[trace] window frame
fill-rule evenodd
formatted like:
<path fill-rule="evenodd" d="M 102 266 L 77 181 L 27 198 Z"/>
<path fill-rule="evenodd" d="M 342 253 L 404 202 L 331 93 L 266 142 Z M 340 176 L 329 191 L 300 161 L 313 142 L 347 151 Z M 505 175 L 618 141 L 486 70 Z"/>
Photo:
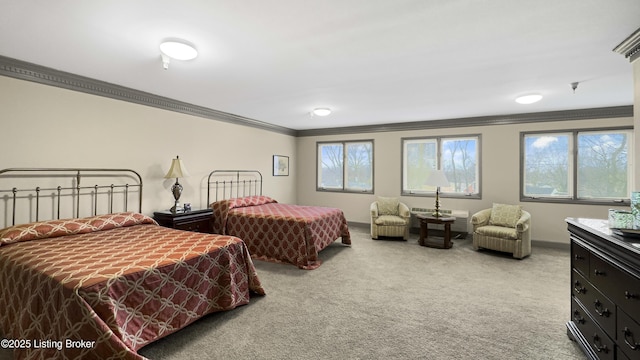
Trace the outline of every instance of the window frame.
<path fill-rule="evenodd" d="M 375 143 L 373 139 L 362 139 L 360 140 L 348 140 L 326 141 L 320 141 L 316 142 L 316 191 L 323 192 L 352 193 L 353 194 L 374 194 L 375 190 Z M 353 144 L 355 143 L 370 143 L 371 147 L 371 190 L 355 190 L 346 188 L 347 182 L 347 169 L 345 165 L 347 163 L 348 155 L 346 150 L 349 144 Z M 343 149 L 342 154 L 343 159 L 342 166 L 342 173 L 343 181 L 342 188 L 328 188 L 320 186 L 320 149 L 322 145 L 326 145 L 328 144 L 341 144 Z"/>
<path fill-rule="evenodd" d="M 621 126 L 619 127 L 587 128 L 529 131 L 520 132 L 520 153 L 519 196 L 521 202 L 559 203 L 570 204 L 600 205 L 617 206 L 630 205 L 630 195 L 633 188 L 634 178 L 633 168 L 634 160 L 633 156 L 634 146 L 633 126 Z M 579 166 L 578 151 L 579 147 L 578 142 L 578 138 L 580 134 L 598 133 L 607 132 L 623 132 L 621 131 L 629 132 L 630 137 L 627 143 L 627 161 L 629 164 L 628 184 L 629 193 L 626 198 L 619 199 L 591 198 L 578 198 L 579 187 L 578 178 Z M 525 140 L 526 136 L 537 135 L 547 135 L 560 134 L 570 134 L 569 144 L 571 147 L 568 152 L 571 158 L 571 163 L 567 173 L 570 175 L 570 183 L 571 193 L 569 196 L 556 198 L 552 197 L 538 196 L 529 196 L 524 194 L 525 184 L 525 153 L 526 147 Z"/>
<path fill-rule="evenodd" d="M 417 192 L 412 190 L 404 190 L 405 174 L 405 142 L 416 140 L 436 140 L 436 169 L 442 169 L 442 145 L 443 141 L 470 138 L 475 138 L 477 142 L 476 154 L 476 171 L 478 188 L 477 193 L 461 193 L 447 192 L 439 191 L 439 197 L 447 198 L 482 199 L 482 134 L 478 133 L 464 134 L 437 136 L 403 137 L 401 139 L 401 172 L 400 191 L 402 196 L 427 197 L 435 197 L 437 191 L 421 191 Z"/>

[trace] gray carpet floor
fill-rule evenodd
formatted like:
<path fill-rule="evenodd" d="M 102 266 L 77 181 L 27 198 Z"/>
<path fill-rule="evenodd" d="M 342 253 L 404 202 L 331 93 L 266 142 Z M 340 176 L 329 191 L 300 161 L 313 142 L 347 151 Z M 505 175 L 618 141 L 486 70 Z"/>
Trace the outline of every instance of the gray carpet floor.
<path fill-rule="evenodd" d="M 524 260 L 512 259 L 509 254 L 472 250 L 470 239 L 456 240 L 452 249 L 444 250 L 418 246 L 416 234 L 408 241 L 371 239 L 367 228 L 351 227 L 353 246 L 344 246 L 338 241 L 320 253 L 325 264 L 314 270 L 301 270 L 294 266 L 254 261 L 267 296 L 253 296 L 250 303 L 230 311 L 210 315 L 171 335 L 157 341 L 140 350 L 140 354 L 154 360 L 201 359 L 542 359 L 585 359 L 577 345 L 567 338 L 565 324 L 570 317 L 570 256 L 567 250 L 534 247 L 532 255 Z M 0 359 L 11 359 L 10 353 L 1 350 Z"/>
<path fill-rule="evenodd" d="M 265 297 L 252 297 L 250 304 L 225 312 L 210 315 L 182 330 L 143 348 L 139 353 L 154 360 L 195 359 L 555 359 L 585 359 L 577 345 L 567 338 L 565 324 L 570 316 L 570 256 L 567 250 L 535 247 L 531 256 L 523 260 L 512 259 L 509 254 L 473 250 L 469 239 L 455 240 L 453 249 L 443 250 L 418 246 L 416 234 L 409 241 L 387 240 L 372 240 L 366 228 L 351 227 L 353 246 L 347 248 L 338 241 L 320 253 L 324 264 L 314 271 L 301 270 L 293 266 L 255 261 L 259 276 L 267 292 Z"/>

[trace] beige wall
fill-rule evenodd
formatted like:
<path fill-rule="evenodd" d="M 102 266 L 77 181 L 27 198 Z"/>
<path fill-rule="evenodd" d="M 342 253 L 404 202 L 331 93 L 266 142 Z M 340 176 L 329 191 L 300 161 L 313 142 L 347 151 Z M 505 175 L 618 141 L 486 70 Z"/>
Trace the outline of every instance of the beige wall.
<path fill-rule="evenodd" d="M 441 199 L 443 208 L 468 210 L 470 215 L 481 209 L 491 207 L 493 202 L 520 204 L 532 214 L 532 236 L 534 240 L 562 243 L 569 243 L 564 221 L 566 217 L 606 218 L 609 206 L 577 205 L 519 202 L 519 136 L 521 131 L 526 131 L 623 126 L 633 125 L 633 118 L 534 123 L 515 125 L 502 125 L 399 132 L 371 133 L 347 135 L 303 137 L 298 138 L 296 165 L 298 170 L 297 193 L 298 203 L 316 205 L 341 207 L 349 221 L 369 223 L 369 205 L 378 196 L 399 196 L 401 189 L 401 138 L 420 136 L 482 134 L 482 199 Z M 316 141 L 351 140 L 356 139 L 374 139 L 375 194 L 348 194 L 321 192 L 315 191 L 316 161 Z M 410 207 L 433 207 L 434 197 L 403 197 L 400 199 Z"/>
<path fill-rule="evenodd" d="M 168 209 L 174 201 L 169 190 L 174 181 L 163 178 L 176 154 L 183 160 L 191 176 L 180 181 L 184 188 L 181 202 L 191 202 L 194 208 L 206 207 L 206 178 L 212 169 L 257 169 L 263 173 L 265 193 L 283 202 L 295 203 L 296 171 L 292 163 L 289 177 L 271 177 L 272 154 L 295 156 L 295 137 L 239 125 L 181 114 L 169 111 L 0 76 L 0 118 L 2 137 L 0 144 L 0 168 L 19 167 L 76 167 L 131 168 L 142 174 L 144 185 L 143 213 L 151 214 L 155 211 Z"/>
<path fill-rule="evenodd" d="M 244 126 L 206 119 L 0 76 L 0 120 L 3 137 L 0 146 L 0 168 L 21 167 L 121 167 L 134 169 L 142 174 L 145 188 L 143 212 L 149 214 L 156 210 L 171 207 L 173 198 L 168 190 L 174 181 L 163 178 L 173 157 L 180 155 L 192 176 L 181 181 L 185 188 L 182 199 L 197 208 L 206 206 L 206 190 L 203 184 L 212 169 L 259 169 L 264 177 L 264 192 L 282 202 L 339 207 L 343 209 L 349 221 L 369 223 L 368 206 L 378 196 L 399 196 L 400 189 L 401 138 L 410 136 L 482 134 L 482 200 L 443 198 L 443 208 L 467 209 L 471 213 L 490 206 L 494 202 L 519 203 L 519 131 L 525 131 L 606 126 L 633 125 L 633 118 L 492 126 L 416 131 L 309 137 L 298 138 Z M 316 142 L 342 139 L 375 139 L 375 195 L 319 192 L 315 190 Z M 564 220 L 567 216 L 605 218 L 608 206 L 591 206 L 526 203 L 522 206 L 533 214 L 533 239 L 567 244 Z M 271 177 L 272 154 L 290 155 L 290 177 Z M 432 207 L 433 198 L 402 197 L 409 206 Z M 634 65 L 637 105 L 640 68 L 637 61 Z"/>

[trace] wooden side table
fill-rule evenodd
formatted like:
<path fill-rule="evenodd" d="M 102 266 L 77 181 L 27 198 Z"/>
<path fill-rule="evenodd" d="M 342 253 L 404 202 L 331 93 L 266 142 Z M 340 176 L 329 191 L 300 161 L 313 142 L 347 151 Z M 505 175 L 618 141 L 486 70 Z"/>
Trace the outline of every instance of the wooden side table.
<path fill-rule="evenodd" d="M 431 247 L 444 249 L 448 249 L 452 247 L 451 236 L 451 225 L 455 220 L 457 218 L 451 216 L 443 217 L 437 217 L 429 215 L 420 214 L 416 215 L 420 222 L 420 232 L 419 245 Z M 428 239 L 428 223 L 437 224 L 444 224 L 444 238 L 442 242 L 431 240 Z"/>
<path fill-rule="evenodd" d="M 212 233 L 213 229 L 213 209 L 202 209 L 200 210 L 184 211 L 173 213 L 170 211 L 162 211 L 154 212 L 154 218 L 160 225 L 176 229 L 206 233 Z"/>

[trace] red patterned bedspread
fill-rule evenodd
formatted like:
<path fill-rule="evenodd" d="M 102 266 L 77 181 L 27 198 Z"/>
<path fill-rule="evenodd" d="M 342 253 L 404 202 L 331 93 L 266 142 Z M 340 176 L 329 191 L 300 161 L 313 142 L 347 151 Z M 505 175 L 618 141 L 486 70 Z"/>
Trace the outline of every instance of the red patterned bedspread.
<path fill-rule="evenodd" d="M 0 331 L 5 338 L 16 339 L 9 345 L 19 348 L 14 351 L 14 359 L 144 359 L 136 352 L 145 345 L 182 328 L 204 315 L 212 312 L 226 310 L 248 303 L 250 292 L 264 294 L 246 245 L 237 237 L 190 232 L 160 227 L 149 217 L 135 213 L 120 213 L 81 219 L 61 220 L 22 225 L 0 230 Z"/>
<path fill-rule="evenodd" d="M 212 204 L 214 215 L 214 232 L 236 236 L 242 238 L 247 245 L 252 256 L 257 259 L 270 261 L 291 263 L 303 269 L 314 269 L 320 266 L 322 262 L 318 256 L 319 252 L 341 236 L 343 244 L 351 244 L 350 234 L 346 220 L 342 211 L 336 208 L 281 204 L 266 196 L 251 196 L 247 197 L 218 201 Z"/>

